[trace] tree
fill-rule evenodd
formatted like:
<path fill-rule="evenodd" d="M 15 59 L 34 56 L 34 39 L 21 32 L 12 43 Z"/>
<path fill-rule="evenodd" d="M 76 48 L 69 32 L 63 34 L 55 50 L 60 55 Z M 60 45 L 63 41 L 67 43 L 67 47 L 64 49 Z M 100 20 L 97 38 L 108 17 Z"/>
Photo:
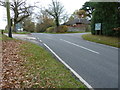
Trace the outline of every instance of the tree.
<path fill-rule="evenodd" d="M 78 9 L 80 10 L 75 10 L 71 16 L 69 17 L 69 21 L 73 20 L 77 18 L 86 18 L 87 14 L 86 14 L 85 10 L 82 10 Z"/>
<path fill-rule="evenodd" d="M 64 6 L 62 6 L 62 4 L 60 2 L 52 0 L 52 3 L 50 4 L 48 9 L 46 9 L 46 12 L 54 18 L 55 20 L 56 27 L 59 27 L 60 23 L 61 16 L 62 18 L 64 15 Z"/>
<path fill-rule="evenodd" d="M 44 32 L 48 29 L 46 28 L 53 27 L 54 26 L 54 22 L 53 19 L 47 18 L 45 18 L 43 22 L 39 23 L 37 23 L 36 28 L 36 32 Z"/>
<path fill-rule="evenodd" d="M 98 35 L 100 34 L 110 36 L 119 36 L 120 32 L 115 31 L 112 29 L 119 27 L 120 27 L 120 14 L 119 10 L 120 4 L 119 2 L 97 2 L 95 7 L 95 11 L 94 11 L 92 20 L 91 24 L 92 28 L 92 34 L 98 34 Z M 100 23 L 102 24 L 101 31 L 95 31 L 95 25 L 96 23 Z"/>
<path fill-rule="evenodd" d="M 74 16 L 72 15 L 69 17 L 69 21 L 74 20 Z"/>
<path fill-rule="evenodd" d="M 28 0 L 11 0 L 10 5 L 10 7 L 14 14 L 13 18 L 14 22 L 14 31 L 16 31 L 16 24 L 22 21 L 26 18 L 30 16 L 33 12 L 33 7 L 34 9 L 35 5 L 31 6 L 33 5 L 27 5 L 26 2 Z M 6 4 L 4 0 L 0 0 L 0 5 L 6 7 Z"/>
<path fill-rule="evenodd" d="M 25 19 L 23 20 L 23 24 L 24 22 L 23 27 L 24 31 L 31 32 L 35 32 L 35 23 L 31 21 L 33 20 L 29 17 Z"/>
<path fill-rule="evenodd" d="M 76 10 L 75 13 L 79 18 L 86 18 L 87 14 L 86 14 L 85 10 Z"/>
<path fill-rule="evenodd" d="M 86 3 L 82 6 L 81 10 L 85 10 L 87 14 L 88 17 L 91 18 L 92 18 L 92 15 L 95 9 L 96 2 L 84 2 Z"/>
<path fill-rule="evenodd" d="M 41 7 L 40 12 L 37 16 L 38 23 L 37 23 L 36 27 L 36 31 L 39 32 L 45 32 L 47 28 L 54 26 L 55 26 L 54 21 L 54 19 L 46 12 L 44 8 L 42 8 Z"/>
<path fill-rule="evenodd" d="M 69 19 L 69 17 L 67 13 L 62 17 L 62 20 L 60 20 L 64 23 L 66 23 Z"/>

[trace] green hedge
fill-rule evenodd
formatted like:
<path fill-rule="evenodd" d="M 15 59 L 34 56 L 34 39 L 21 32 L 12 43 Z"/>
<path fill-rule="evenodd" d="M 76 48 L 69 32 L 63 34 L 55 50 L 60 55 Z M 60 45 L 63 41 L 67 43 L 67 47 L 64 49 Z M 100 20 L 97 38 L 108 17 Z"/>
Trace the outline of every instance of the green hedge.
<path fill-rule="evenodd" d="M 47 28 L 46 32 L 50 33 L 54 32 L 54 27 L 51 27 Z"/>
<path fill-rule="evenodd" d="M 118 31 L 114 31 L 113 28 L 115 28 L 120 27 L 120 10 L 119 12 L 118 8 L 120 5 L 120 3 L 114 2 L 98 2 L 95 7 L 94 14 L 93 12 L 93 17 L 91 23 L 91 30 L 92 34 L 96 34 L 98 35 L 100 34 L 110 36 L 119 36 L 120 34 L 120 32 Z M 100 31 L 95 31 L 95 23 L 101 23 L 102 25 L 101 30 L 102 28 L 101 34 Z"/>

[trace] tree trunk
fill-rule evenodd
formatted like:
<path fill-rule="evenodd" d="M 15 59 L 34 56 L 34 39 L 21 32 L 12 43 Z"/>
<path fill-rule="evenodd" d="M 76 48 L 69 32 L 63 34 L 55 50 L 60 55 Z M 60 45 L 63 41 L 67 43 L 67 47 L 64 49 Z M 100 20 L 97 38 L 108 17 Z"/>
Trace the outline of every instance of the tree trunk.
<path fill-rule="evenodd" d="M 56 33 L 58 31 L 58 27 L 61 25 L 59 25 L 59 21 L 58 16 L 55 21 L 56 22 L 56 26 L 55 31 Z"/>
<path fill-rule="evenodd" d="M 14 24 L 13 28 L 13 32 L 14 32 L 18 31 L 16 29 L 16 24 Z"/>
<path fill-rule="evenodd" d="M 56 26 L 59 27 L 59 20 L 60 19 L 56 18 Z"/>
<path fill-rule="evenodd" d="M 8 36 L 12 38 L 12 31 L 10 26 Z"/>

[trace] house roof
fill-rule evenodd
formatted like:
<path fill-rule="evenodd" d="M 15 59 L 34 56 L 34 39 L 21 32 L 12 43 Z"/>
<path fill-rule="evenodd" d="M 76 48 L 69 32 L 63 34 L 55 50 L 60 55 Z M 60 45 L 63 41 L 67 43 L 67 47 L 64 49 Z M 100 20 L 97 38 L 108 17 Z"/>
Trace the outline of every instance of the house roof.
<path fill-rule="evenodd" d="M 78 24 L 89 24 L 91 22 L 87 20 L 88 19 L 80 18 L 81 19 L 77 18 L 76 19 L 66 22 L 65 25 L 69 25 Z"/>

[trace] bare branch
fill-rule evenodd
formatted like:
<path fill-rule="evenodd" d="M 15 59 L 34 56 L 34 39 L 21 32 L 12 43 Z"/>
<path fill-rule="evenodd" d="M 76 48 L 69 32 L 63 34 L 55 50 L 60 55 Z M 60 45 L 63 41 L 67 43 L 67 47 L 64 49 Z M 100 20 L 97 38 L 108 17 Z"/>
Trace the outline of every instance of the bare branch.
<path fill-rule="evenodd" d="M 49 6 L 49 8 L 45 11 L 55 19 L 56 24 L 57 28 L 59 25 L 59 21 L 61 20 L 59 20 L 62 15 L 64 11 L 64 8 L 60 2 L 52 0 L 52 2 Z"/>
<path fill-rule="evenodd" d="M 31 6 L 33 5 L 29 5 L 25 2 L 28 0 L 11 0 L 10 5 L 10 7 L 14 14 L 13 19 L 14 19 L 14 23 L 15 25 L 14 26 L 18 23 L 22 21 L 24 21 L 22 20 L 30 16 L 33 12 L 34 7 L 37 7 L 35 5 Z M 5 0 L 0 0 L 0 6 L 4 6 L 4 8 L 6 4 Z"/>

